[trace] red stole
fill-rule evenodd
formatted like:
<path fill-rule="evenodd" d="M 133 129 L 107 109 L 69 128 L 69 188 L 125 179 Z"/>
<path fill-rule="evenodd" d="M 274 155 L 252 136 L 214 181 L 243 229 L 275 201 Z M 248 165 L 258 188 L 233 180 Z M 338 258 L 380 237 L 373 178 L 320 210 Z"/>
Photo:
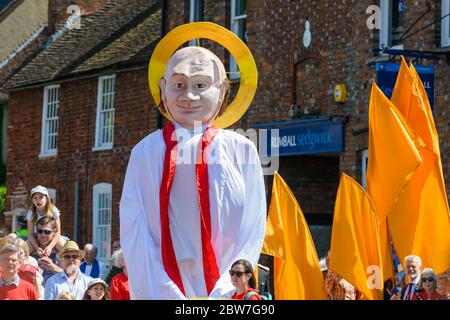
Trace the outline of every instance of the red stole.
<path fill-rule="evenodd" d="M 212 125 L 209 125 L 203 134 L 200 142 L 197 148 L 196 159 L 196 181 L 200 216 L 202 247 L 204 277 L 208 295 L 210 294 L 219 278 L 219 272 L 213 248 L 211 242 L 211 231 L 210 208 L 208 181 L 207 152 L 208 147 L 218 133 L 218 129 Z M 177 152 L 177 143 L 174 125 L 170 123 L 163 128 L 163 136 L 166 147 L 164 162 L 164 166 L 160 190 L 160 210 L 161 232 L 161 245 L 163 265 L 169 277 L 178 287 L 184 295 L 186 295 L 177 263 L 172 241 L 169 225 L 169 203 L 170 193 L 176 168 Z"/>

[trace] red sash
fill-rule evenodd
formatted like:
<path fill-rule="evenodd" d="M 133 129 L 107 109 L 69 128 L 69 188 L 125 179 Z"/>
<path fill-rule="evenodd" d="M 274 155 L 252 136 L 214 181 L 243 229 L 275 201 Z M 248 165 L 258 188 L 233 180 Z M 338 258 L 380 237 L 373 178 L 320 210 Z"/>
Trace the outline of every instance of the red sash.
<path fill-rule="evenodd" d="M 208 147 L 218 133 L 218 129 L 210 124 L 205 131 L 197 148 L 196 173 L 196 180 L 200 217 L 202 246 L 203 268 L 206 287 L 209 295 L 219 278 L 219 272 L 213 248 L 211 242 L 211 231 L 210 208 L 208 181 L 207 152 Z M 170 193 L 175 172 L 177 156 L 177 143 L 174 125 L 170 123 L 163 128 L 163 136 L 166 146 L 166 150 L 160 192 L 160 210 L 161 232 L 161 245 L 163 265 L 171 280 L 177 285 L 184 295 L 186 295 L 177 263 L 172 241 L 169 225 L 169 215 L 168 213 Z"/>

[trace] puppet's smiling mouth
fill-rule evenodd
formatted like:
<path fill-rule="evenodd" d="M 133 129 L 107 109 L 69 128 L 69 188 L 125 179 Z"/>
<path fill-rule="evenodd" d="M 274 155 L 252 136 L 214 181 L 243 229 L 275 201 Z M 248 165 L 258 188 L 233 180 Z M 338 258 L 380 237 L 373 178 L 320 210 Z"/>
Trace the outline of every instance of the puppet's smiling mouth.
<path fill-rule="evenodd" d="M 200 105 L 196 106 L 188 105 L 177 105 L 177 109 L 178 108 L 184 111 L 197 111 L 199 110 L 204 106 Z"/>

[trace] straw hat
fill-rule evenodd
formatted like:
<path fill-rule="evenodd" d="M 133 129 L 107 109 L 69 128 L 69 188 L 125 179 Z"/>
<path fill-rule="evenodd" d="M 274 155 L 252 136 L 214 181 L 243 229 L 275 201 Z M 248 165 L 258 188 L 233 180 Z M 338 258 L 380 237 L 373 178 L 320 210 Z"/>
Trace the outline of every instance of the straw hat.
<path fill-rule="evenodd" d="M 83 259 L 84 257 L 84 251 L 79 249 L 79 247 L 77 243 L 74 241 L 70 240 L 65 243 L 65 244 L 62 252 L 58 253 L 58 258 L 61 260 L 64 254 L 68 252 L 76 251 L 79 253 L 80 257 L 80 259 Z"/>

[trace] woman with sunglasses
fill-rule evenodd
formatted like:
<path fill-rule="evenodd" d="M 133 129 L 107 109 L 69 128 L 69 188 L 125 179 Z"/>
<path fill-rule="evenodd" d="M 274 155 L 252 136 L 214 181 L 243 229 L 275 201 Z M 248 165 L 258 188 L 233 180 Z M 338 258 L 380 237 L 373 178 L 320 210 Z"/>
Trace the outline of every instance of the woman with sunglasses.
<path fill-rule="evenodd" d="M 437 291 L 437 277 L 433 269 L 429 268 L 425 268 L 422 272 L 420 276 L 419 290 L 414 293 L 412 300 L 446 300 L 446 297 L 440 295 Z"/>
<path fill-rule="evenodd" d="M 229 273 L 231 277 L 231 281 L 233 285 L 236 289 L 236 292 L 232 295 L 232 299 L 241 300 L 262 300 L 256 289 L 256 280 L 254 275 L 252 266 L 250 262 L 244 259 L 241 259 L 234 262 Z"/>

